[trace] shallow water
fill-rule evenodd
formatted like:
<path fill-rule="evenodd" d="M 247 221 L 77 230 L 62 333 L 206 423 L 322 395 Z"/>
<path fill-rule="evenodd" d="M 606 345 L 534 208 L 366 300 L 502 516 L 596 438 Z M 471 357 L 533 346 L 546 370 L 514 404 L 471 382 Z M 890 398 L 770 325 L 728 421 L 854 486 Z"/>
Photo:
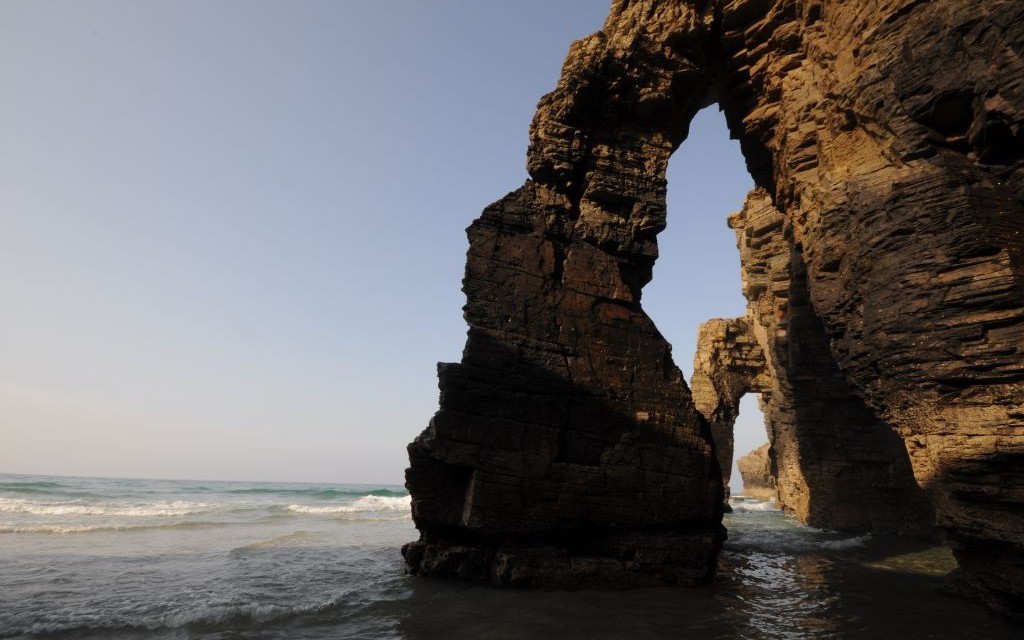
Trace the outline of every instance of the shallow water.
<path fill-rule="evenodd" d="M 725 521 L 730 533 L 714 584 L 697 589 L 663 588 L 622 591 L 557 591 L 496 589 L 458 582 L 419 579 L 404 575 L 398 548 L 415 537 L 404 489 L 396 486 L 319 485 L 88 479 L 0 475 L 0 637 L 151 639 L 323 638 L 494 639 L 561 638 L 1020 638 L 1020 631 L 988 616 L 981 608 L 942 593 L 943 577 L 954 565 L 948 550 L 889 538 L 836 534 L 802 526 L 764 502 L 737 498 Z"/>

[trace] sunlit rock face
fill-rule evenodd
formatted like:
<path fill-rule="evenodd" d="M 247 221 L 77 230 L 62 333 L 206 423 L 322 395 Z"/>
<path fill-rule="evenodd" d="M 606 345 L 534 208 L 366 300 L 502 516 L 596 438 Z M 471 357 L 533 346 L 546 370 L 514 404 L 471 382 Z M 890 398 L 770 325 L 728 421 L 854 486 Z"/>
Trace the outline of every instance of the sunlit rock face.
<path fill-rule="evenodd" d="M 696 408 L 709 422 L 719 464 L 726 476 L 733 459 L 733 430 L 743 394 L 760 393 L 760 403 L 772 449 L 766 448 L 746 464 L 754 480 L 743 479 L 747 495 L 777 498 L 779 506 L 808 524 L 834 530 L 933 537 L 935 516 L 927 499 L 915 481 L 902 439 L 870 410 L 835 365 L 823 327 L 808 302 L 806 271 L 791 243 L 785 216 L 773 207 L 767 194 L 758 188 L 749 195 L 744 209 L 728 219 L 737 233 L 744 293 L 748 298 L 748 315 L 742 318 L 709 320 L 699 328 L 691 387 Z"/>
<path fill-rule="evenodd" d="M 773 482 L 762 485 L 774 487 L 780 506 L 806 523 L 823 528 L 854 532 L 888 533 L 925 537 L 933 535 L 935 516 L 923 492 L 914 479 L 907 451 L 901 437 L 867 405 L 836 364 L 826 332 L 809 301 L 807 270 L 794 244 L 790 220 L 772 205 L 769 195 L 760 187 L 749 194 L 743 209 L 728 219 L 736 232 L 744 293 L 748 300 L 748 312 L 741 325 L 747 332 L 740 343 L 742 353 L 751 349 L 745 345 L 753 342 L 762 352 L 764 370 L 751 390 L 759 391 L 770 447 Z M 711 370 L 708 377 L 721 378 L 722 374 Z M 732 363 L 726 358 L 724 372 Z"/>
<path fill-rule="evenodd" d="M 756 182 L 782 218 L 792 253 L 775 257 L 804 271 L 807 321 L 820 323 L 821 342 L 848 388 L 905 443 L 915 478 L 926 490 L 961 565 L 962 584 L 1005 612 L 1024 611 L 1024 233 L 1024 61 L 1024 6 L 1018 0 L 805 0 L 617 0 L 602 31 L 572 45 L 557 88 L 541 100 L 531 128 L 527 185 L 489 208 L 472 226 L 464 290 L 469 336 L 461 364 L 441 367 L 441 408 L 429 428 L 411 445 L 408 479 L 421 540 L 405 549 L 411 570 L 427 574 L 463 575 L 510 583 L 582 583 L 607 580 L 693 582 L 707 575 L 720 542 L 721 476 L 706 428 L 660 334 L 639 305 L 657 253 L 656 234 L 665 226 L 665 165 L 699 107 L 718 101 Z"/>
<path fill-rule="evenodd" d="M 1019 54 L 1024 36 L 1020 2 L 767 3 L 760 18 L 748 14 L 721 32 L 728 77 L 721 101 L 756 179 L 784 220 L 778 232 L 793 248 L 789 259 L 772 250 L 777 265 L 789 261 L 792 281 L 805 279 L 807 331 L 818 322 L 826 339 L 789 352 L 807 362 L 819 361 L 808 349 L 828 349 L 837 369 L 867 409 L 902 436 L 917 482 L 927 490 L 941 526 L 956 551 L 964 584 L 1004 612 L 1021 611 L 1024 588 L 1024 391 L 1022 266 L 1024 173 L 1020 156 L 1024 71 Z M 810 479 L 808 460 L 775 447 L 782 501 L 803 491 L 784 477 Z M 762 243 L 753 224 L 755 203 L 748 202 L 740 242 Z M 801 344 L 791 298 L 785 340 Z M 794 381 L 810 373 L 796 360 L 782 366 Z M 847 455 L 837 445 L 835 458 Z M 798 414 L 797 429 L 807 426 Z"/>
<path fill-rule="evenodd" d="M 770 454 L 770 445 L 766 443 L 760 447 L 739 458 L 736 463 L 741 475 L 744 488 L 743 495 L 763 500 L 776 499 L 775 480 L 775 475 L 772 470 Z"/>

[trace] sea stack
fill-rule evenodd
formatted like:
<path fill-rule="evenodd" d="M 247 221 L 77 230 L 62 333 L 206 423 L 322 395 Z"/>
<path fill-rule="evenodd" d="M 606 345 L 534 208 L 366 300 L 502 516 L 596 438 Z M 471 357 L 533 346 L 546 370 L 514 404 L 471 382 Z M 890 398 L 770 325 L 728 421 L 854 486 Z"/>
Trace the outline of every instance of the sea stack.
<path fill-rule="evenodd" d="M 774 500 L 776 495 L 775 480 L 771 470 L 771 463 L 769 457 L 769 443 L 765 444 L 737 460 L 737 465 L 743 481 L 743 495 L 763 500 Z"/>

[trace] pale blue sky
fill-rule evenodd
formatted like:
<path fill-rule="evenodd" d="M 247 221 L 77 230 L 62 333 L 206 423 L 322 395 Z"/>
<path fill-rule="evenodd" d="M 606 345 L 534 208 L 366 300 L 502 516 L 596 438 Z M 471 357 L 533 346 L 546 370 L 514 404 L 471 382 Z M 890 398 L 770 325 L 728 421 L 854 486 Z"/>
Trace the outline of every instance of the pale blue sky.
<path fill-rule="evenodd" d="M 609 0 L 278 0 L 64 0 L 6 0 L 0 4 L 0 149 L 0 292 L 0 471 L 45 474 L 357 482 L 402 482 L 406 444 L 426 425 L 437 404 L 435 362 L 459 360 L 465 333 L 460 287 L 466 248 L 464 229 L 484 206 L 522 184 L 529 121 L 539 97 L 554 87 L 570 42 L 601 28 Z M 696 327 L 704 318 L 742 314 L 737 253 L 724 217 L 739 207 L 750 184 L 736 142 L 729 142 L 721 114 L 705 109 L 670 169 L 670 217 L 653 283 L 645 291 L 645 307 L 675 346 L 678 363 L 689 376 Z M 759 416 L 748 401 L 744 415 L 757 441 L 765 439 Z"/>

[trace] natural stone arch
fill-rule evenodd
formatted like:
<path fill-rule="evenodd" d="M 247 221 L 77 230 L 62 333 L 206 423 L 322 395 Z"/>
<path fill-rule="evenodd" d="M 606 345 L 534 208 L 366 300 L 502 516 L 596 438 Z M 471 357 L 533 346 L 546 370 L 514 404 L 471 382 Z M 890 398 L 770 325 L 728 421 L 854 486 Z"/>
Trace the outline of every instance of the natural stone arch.
<path fill-rule="evenodd" d="M 708 422 L 718 462 L 722 472 L 725 497 L 727 501 L 731 491 L 729 482 L 734 454 L 734 426 L 739 413 L 741 397 L 750 392 L 761 394 L 771 392 L 771 375 L 761 346 L 754 335 L 746 318 L 711 319 L 699 327 L 691 381 L 692 396 L 696 408 Z"/>
<path fill-rule="evenodd" d="M 1016 0 L 867 0 L 616 0 L 602 32 L 573 45 L 557 89 L 541 101 L 531 131 L 528 184 L 489 208 L 471 228 L 466 279 L 468 338 L 462 364 L 441 367 L 441 408 L 428 430 L 411 445 L 408 479 L 421 540 L 405 549 L 412 570 L 489 578 L 501 582 L 572 582 L 621 578 L 690 582 L 708 574 L 719 542 L 720 474 L 702 421 L 660 335 L 638 305 L 657 253 L 655 235 L 664 225 L 665 164 L 697 108 L 718 99 L 755 180 L 785 219 L 792 255 L 805 270 L 809 305 L 819 322 L 837 368 L 870 408 L 905 439 L 917 481 L 927 488 L 968 582 L 994 606 L 1010 611 L 1024 599 L 1024 374 L 1024 189 L 1024 62 L 1024 10 Z"/>
<path fill-rule="evenodd" d="M 809 303 L 806 270 L 792 243 L 790 224 L 761 188 L 749 193 L 743 209 L 728 219 L 737 236 L 743 292 L 749 303 L 746 317 L 711 320 L 700 326 L 691 382 L 695 406 L 709 422 L 725 483 L 733 458 L 733 429 L 742 396 L 749 391 L 759 393 L 770 447 L 768 455 L 778 505 L 806 523 L 827 529 L 933 537 L 935 514 L 914 478 L 904 442 L 864 401 L 835 364 L 823 326 Z"/>

